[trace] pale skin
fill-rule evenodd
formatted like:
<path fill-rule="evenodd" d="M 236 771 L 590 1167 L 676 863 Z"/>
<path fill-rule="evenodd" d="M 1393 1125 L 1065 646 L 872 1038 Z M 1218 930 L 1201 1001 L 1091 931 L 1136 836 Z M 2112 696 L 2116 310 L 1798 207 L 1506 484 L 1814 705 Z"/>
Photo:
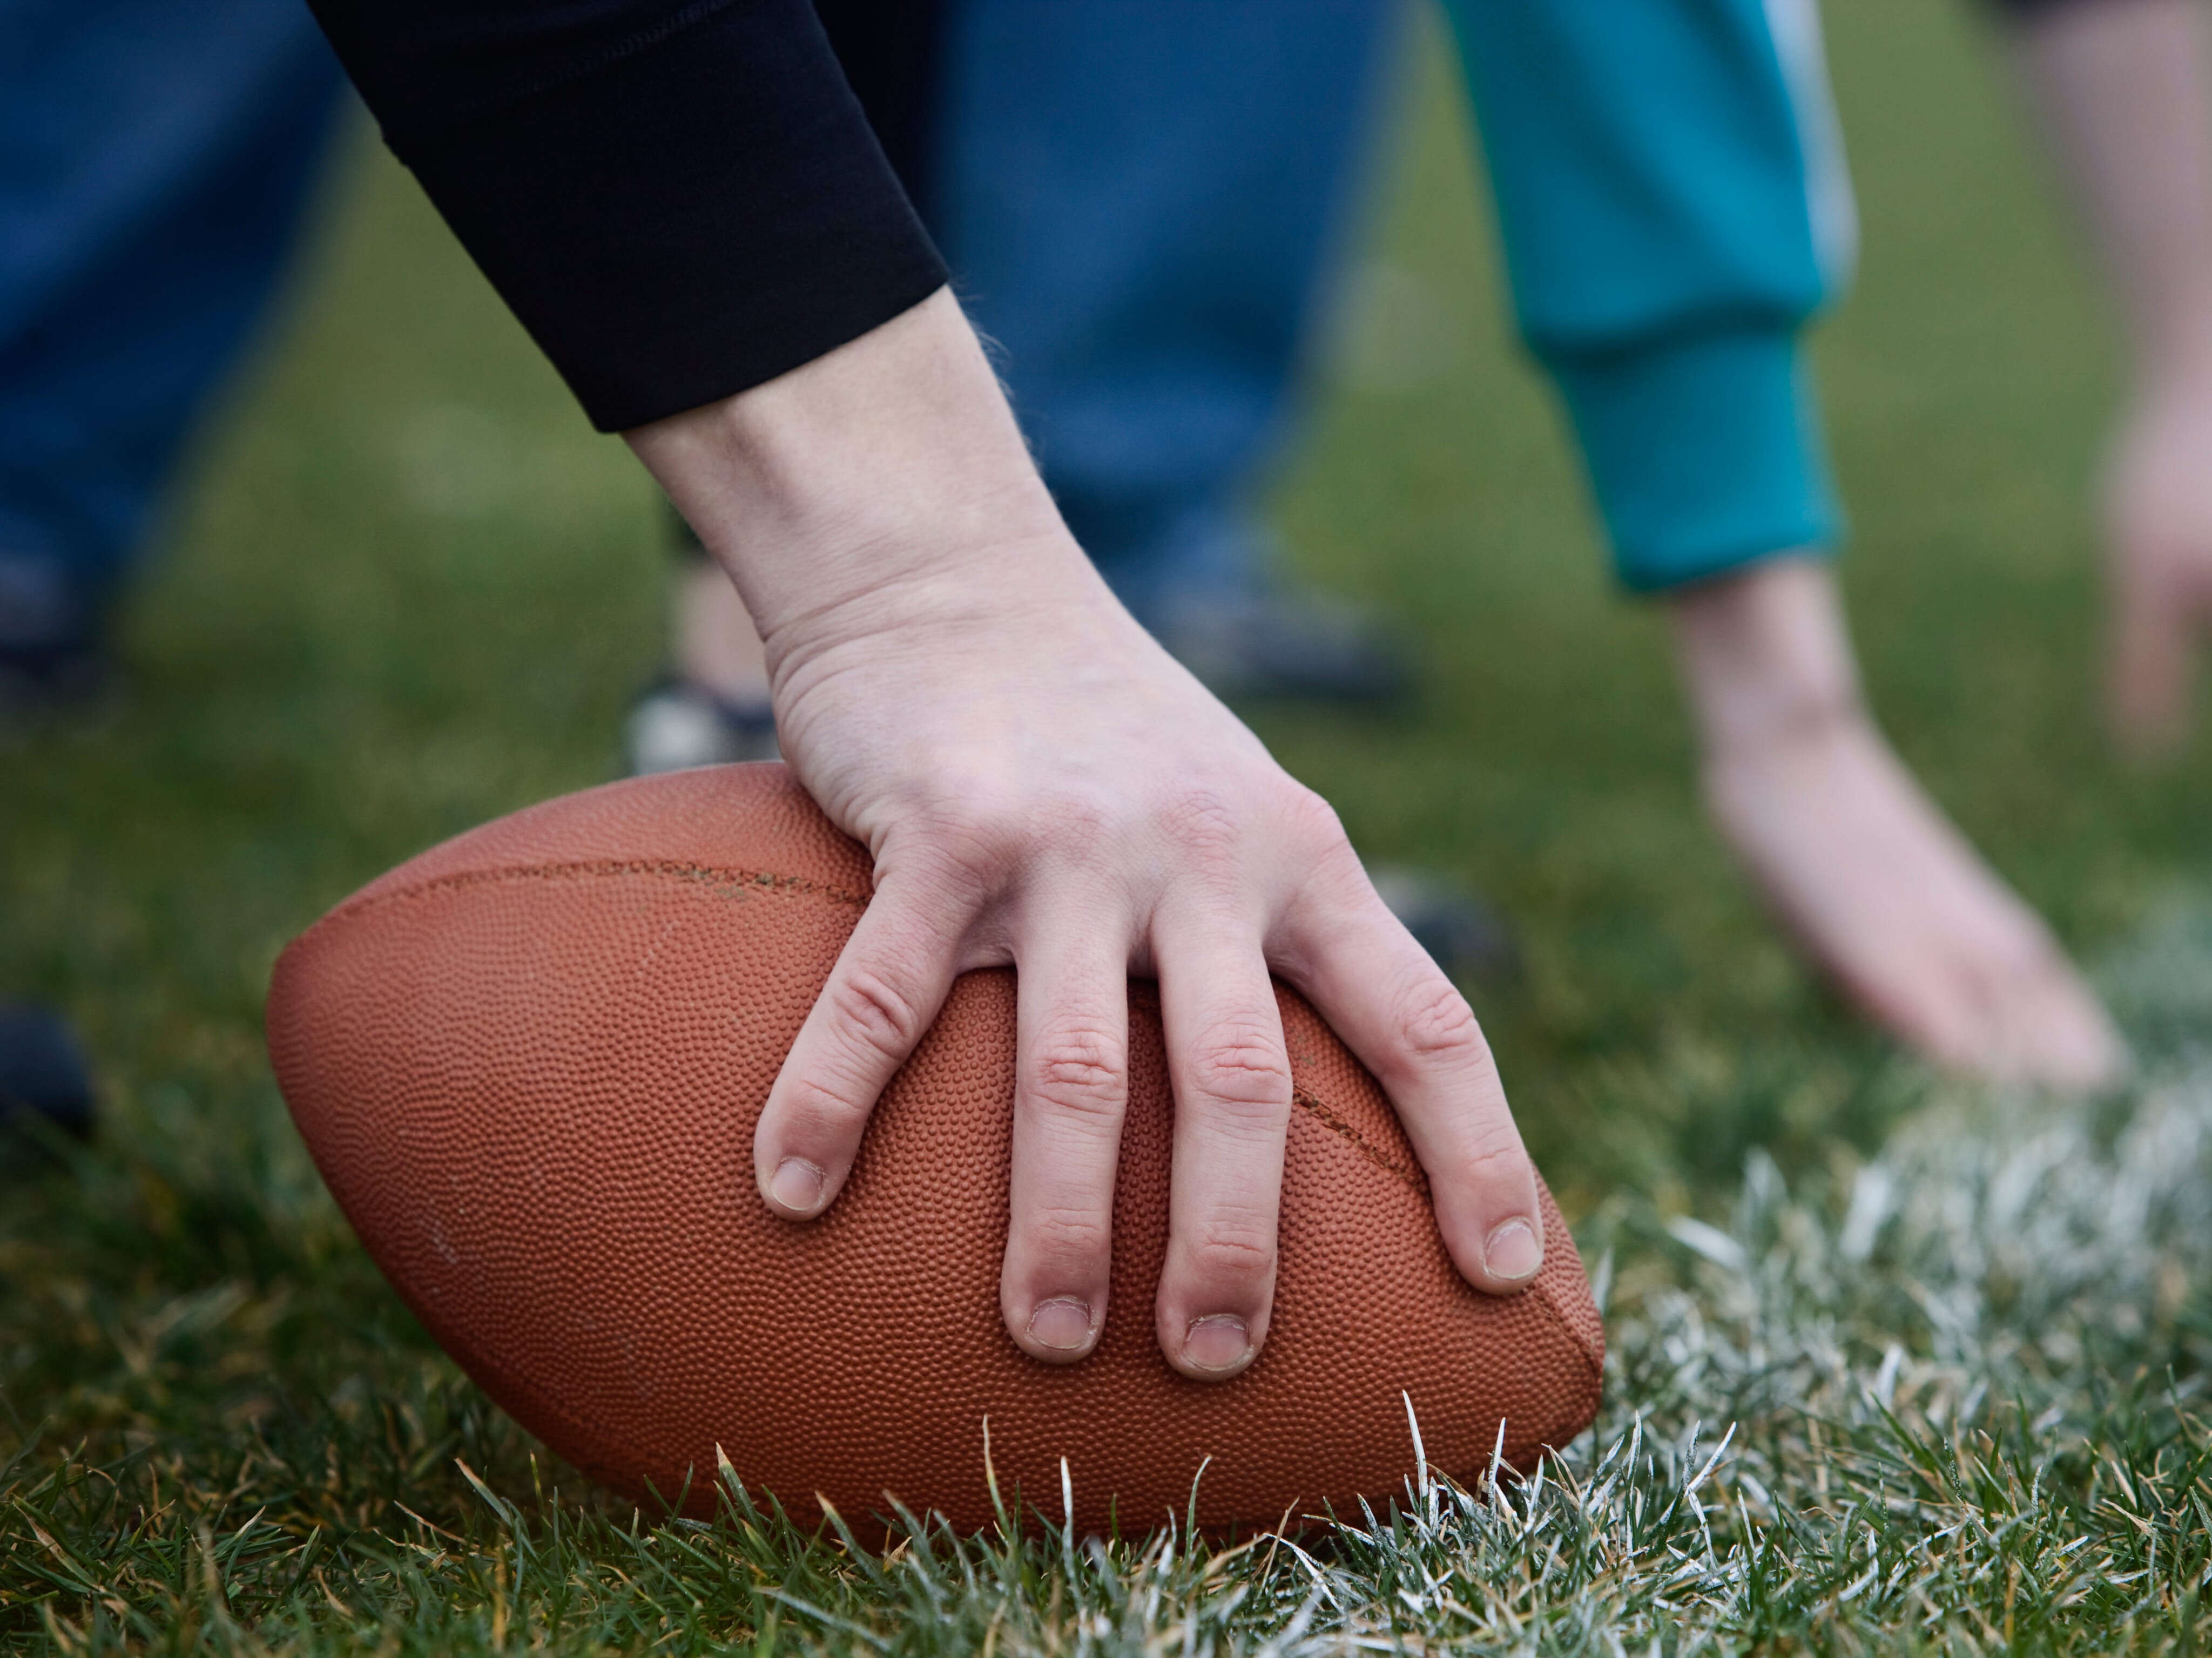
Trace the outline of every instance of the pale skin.
<path fill-rule="evenodd" d="M 1782 556 L 1670 597 L 1668 612 L 1699 737 L 1704 787 L 1710 814 L 1782 922 L 1811 958 L 1875 1022 L 1949 1071 L 1995 1080 L 2086 1089 L 2113 1081 L 2127 1067 L 2126 1052 L 2104 1011 L 2038 917 L 1988 866 L 1920 787 L 1876 728 L 1863 699 L 1834 577 L 1822 561 Z"/>
<path fill-rule="evenodd" d="M 756 705 L 769 700 L 769 680 L 765 649 L 734 586 L 720 567 L 708 559 L 686 567 L 677 582 L 672 597 L 672 634 L 677 670 L 684 680 L 737 705 Z"/>
<path fill-rule="evenodd" d="M 2127 1062 L 2112 1024 L 2034 915 L 1983 865 L 1886 746 L 1862 705 L 1833 586 L 1811 567 L 1775 561 L 1749 576 L 1678 598 L 1671 605 L 1682 665 L 1698 711 L 1711 811 L 1787 926 L 1872 1017 L 1935 1059 L 1974 1075 L 2084 1086 L 2112 1079 Z M 2052 8 L 2024 28 L 2014 45 L 2025 84 L 2112 277 L 2133 350 L 2133 392 L 2113 445 L 2105 503 L 2110 580 L 2107 714 L 2122 746 L 2142 756 L 2172 750 L 2187 733 L 2197 648 L 2212 623 L 2212 46 L 2201 0 L 2114 0 Z"/>
<path fill-rule="evenodd" d="M 876 891 L 771 1090 L 753 1145 L 761 1199 L 795 1224 L 818 1218 L 837 1198 L 878 1095 L 930 1024 L 957 974 L 994 965 L 1019 969 L 1012 1168 L 1000 1303 L 1013 1341 L 1042 1361 L 1074 1362 L 1095 1346 L 1108 1312 L 1111 1206 L 1127 1084 L 1127 977 L 1158 978 L 1176 1106 L 1169 1248 L 1153 1305 L 1160 1351 L 1185 1376 L 1219 1381 L 1247 1367 L 1265 1343 L 1276 1271 L 1277 1223 L 1291 1078 L 1269 974 L 1298 987 L 1383 1085 L 1429 1177 L 1442 1239 L 1462 1274 L 1480 1291 L 1511 1294 L 1535 1276 L 1545 1245 L 1534 1180 L 1486 1042 L 1468 1005 L 1376 896 L 1334 815 L 1121 609 L 1059 519 L 972 331 L 945 292 L 819 360 L 738 396 L 626 434 L 733 583 L 762 641 L 783 751 L 814 799 L 873 855 Z"/>
<path fill-rule="evenodd" d="M 2132 348 L 2132 392 L 2113 444 L 2106 485 L 2106 520 L 2109 584 L 2108 709 L 2115 735 L 2129 750 L 2148 756 L 2176 748 L 2189 728 L 2196 650 L 2212 624 L 2212 33 L 2200 0 L 2117 0 L 2054 8 L 2027 25 L 2014 46 L 2031 100 L 2109 274 Z"/>

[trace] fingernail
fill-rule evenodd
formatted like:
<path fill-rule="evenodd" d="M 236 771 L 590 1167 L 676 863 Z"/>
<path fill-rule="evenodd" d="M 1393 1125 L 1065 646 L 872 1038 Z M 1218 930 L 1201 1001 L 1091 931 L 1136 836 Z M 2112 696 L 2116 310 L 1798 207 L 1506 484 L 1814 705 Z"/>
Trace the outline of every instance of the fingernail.
<path fill-rule="evenodd" d="M 1251 1352 L 1248 1327 L 1243 1319 L 1231 1315 L 1207 1315 L 1193 1321 L 1187 1332 L 1182 1357 L 1193 1369 L 1216 1372 L 1227 1371 L 1239 1367 Z"/>
<path fill-rule="evenodd" d="M 1485 1247 L 1484 1265 L 1492 1277 L 1504 1282 L 1515 1282 L 1532 1277 L 1541 1265 L 1542 1253 L 1529 1223 L 1518 1218 L 1501 1224 L 1490 1234 Z"/>
<path fill-rule="evenodd" d="M 799 1214 L 811 1214 L 820 1203 L 824 1181 L 823 1171 L 806 1160 L 795 1157 L 786 1158 L 778 1168 L 770 1184 L 770 1197 L 780 1206 Z"/>
<path fill-rule="evenodd" d="M 1038 1303 L 1027 1326 L 1027 1333 L 1037 1345 L 1057 1351 L 1070 1352 L 1081 1351 L 1090 1344 L 1092 1317 L 1089 1305 L 1073 1297 L 1054 1297 Z"/>

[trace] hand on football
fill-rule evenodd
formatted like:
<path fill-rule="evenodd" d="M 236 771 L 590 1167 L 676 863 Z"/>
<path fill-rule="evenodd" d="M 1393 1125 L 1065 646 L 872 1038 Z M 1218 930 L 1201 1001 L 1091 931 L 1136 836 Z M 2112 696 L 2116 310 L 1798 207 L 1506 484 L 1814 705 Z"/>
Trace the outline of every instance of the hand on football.
<path fill-rule="evenodd" d="M 878 1096 L 927 1029 L 958 973 L 1006 963 L 1018 969 L 1018 1061 L 1002 1311 L 1012 1339 L 1040 1360 L 1073 1362 L 1096 1345 L 1108 1312 L 1112 1204 L 1128 1076 L 1127 978 L 1157 977 L 1176 1106 L 1169 1249 L 1154 1310 L 1162 1351 L 1186 1376 L 1224 1379 L 1247 1366 L 1265 1340 L 1275 1278 L 1278 1209 L 1292 1082 L 1270 973 L 1297 987 L 1386 1088 L 1430 1178 L 1443 1238 L 1463 1275 L 1481 1290 L 1510 1293 L 1534 1277 L 1544 1246 L 1534 1181 L 1484 1037 L 1466 1002 L 1377 897 L 1330 808 L 1281 770 L 1255 737 L 1141 630 L 1109 594 L 1058 519 L 965 321 L 943 294 L 869 336 L 756 391 L 631 434 L 632 441 L 737 580 L 768 646 L 784 753 L 823 811 L 873 853 L 876 891 L 783 1067 L 757 1127 L 754 1163 L 763 1199 L 792 1221 L 810 1221 L 836 1200 Z"/>

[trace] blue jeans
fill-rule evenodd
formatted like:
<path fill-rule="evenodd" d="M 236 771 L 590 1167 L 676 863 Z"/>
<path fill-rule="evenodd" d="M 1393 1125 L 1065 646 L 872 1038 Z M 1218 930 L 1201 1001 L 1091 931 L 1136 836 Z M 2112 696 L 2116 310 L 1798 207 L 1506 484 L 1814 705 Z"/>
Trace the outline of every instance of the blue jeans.
<path fill-rule="evenodd" d="M 302 0 L 0 0 L 0 647 L 88 635 L 148 533 L 194 418 L 238 354 L 271 293 L 326 150 L 343 79 Z"/>
<path fill-rule="evenodd" d="M 1249 519 L 1250 497 L 1285 425 L 1296 372 L 1351 193 L 1401 8 L 1389 0 L 960 0 L 951 9 L 932 216 L 971 318 L 990 342 L 1044 475 L 1075 533 L 1126 604 L 1150 623 L 1181 598 L 1221 598 L 1265 584 L 1265 544 Z"/>

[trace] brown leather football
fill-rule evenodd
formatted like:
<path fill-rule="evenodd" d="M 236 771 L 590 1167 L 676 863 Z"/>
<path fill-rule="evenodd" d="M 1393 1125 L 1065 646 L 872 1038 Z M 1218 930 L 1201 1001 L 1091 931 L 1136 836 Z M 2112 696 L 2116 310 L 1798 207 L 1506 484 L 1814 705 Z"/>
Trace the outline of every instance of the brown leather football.
<path fill-rule="evenodd" d="M 1211 1528 L 1390 1499 L 1415 1466 L 1402 1395 L 1410 1398 L 1433 1466 L 1471 1480 L 1496 1449 L 1520 1467 L 1587 1426 L 1598 1402 L 1602 1327 L 1566 1226 L 1544 1192 L 1547 1256 L 1531 1290 L 1488 1298 L 1456 1276 L 1431 1218 L 1424 1179 L 1380 1090 L 1297 994 L 1278 990 L 1294 1076 L 1272 1333 L 1251 1369 L 1227 1383 L 1195 1383 L 1170 1369 L 1155 1345 L 1152 1302 L 1165 1248 L 1172 1104 L 1153 988 L 1131 984 L 1132 1078 L 1115 1206 L 1110 1313 L 1094 1355 L 1065 1369 L 1027 1358 L 1001 1327 L 998 1285 L 1007 1212 L 1016 999 L 1010 971 L 970 973 L 879 1103 L 848 1185 L 821 1220 L 793 1225 L 769 1214 L 753 1182 L 753 1127 L 780 1064 L 870 894 L 870 863 L 778 766 L 752 764 L 618 783 L 523 811 L 424 853 L 348 900 L 287 949 L 274 973 L 267 1027 L 276 1076 L 311 1152 L 368 1249 L 431 1333 L 501 1407 L 586 1473 L 635 1497 L 690 1490 L 694 1511 L 710 1509 L 718 1444 L 746 1484 L 810 1521 L 824 1498 L 855 1523 L 897 1498 L 968 1529 L 990 1522 L 984 1430 L 1001 1490 L 1059 1517 L 1065 1456 L 1079 1527 L 1146 1530 L 1190 1503 Z"/>

